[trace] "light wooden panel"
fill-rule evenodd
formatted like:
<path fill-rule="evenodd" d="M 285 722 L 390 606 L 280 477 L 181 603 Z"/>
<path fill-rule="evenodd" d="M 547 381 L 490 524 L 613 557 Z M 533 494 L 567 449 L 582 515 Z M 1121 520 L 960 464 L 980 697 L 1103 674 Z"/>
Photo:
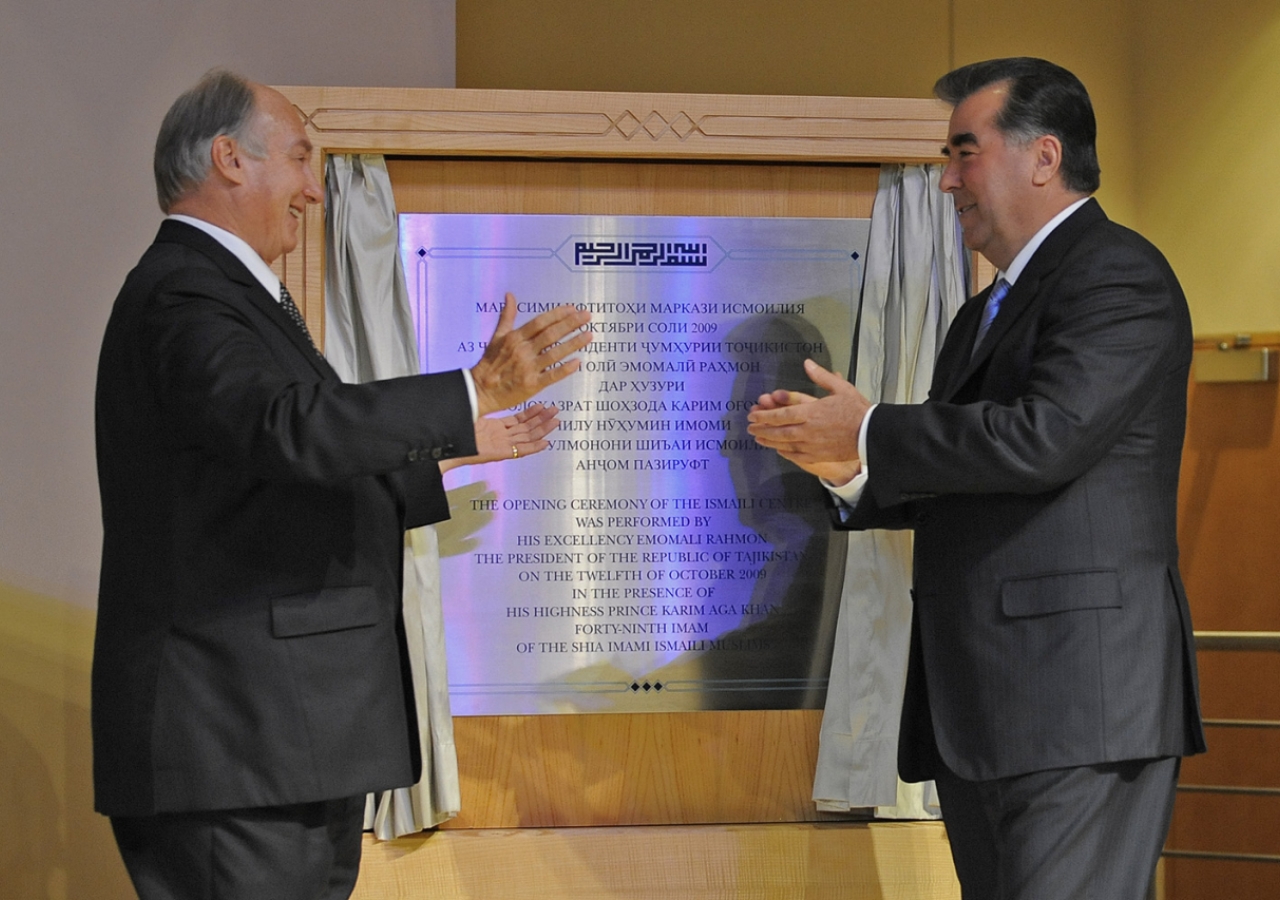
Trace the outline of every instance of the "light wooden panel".
<path fill-rule="evenodd" d="M 463 797 L 463 813 L 444 828 L 818 821 L 837 817 L 818 813 L 810 799 L 821 716 L 819 711 L 752 711 L 457 718 L 455 724 Z M 621 162 L 410 158 L 387 162 L 400 212 L 455 212 L 721 216 L 870 217 L 878 179 L 878 167 L 861 165 L 771 165 L 716 162 Z"/>
<path fill-rule="evenodd" d="M 444 828 L 820 821 L 839 818 L 816 812 L 811 797 L 821 711 L 745 711 L 591 715 L 472 717 L 455 718 L 463 807 L 462 814 Z"/>
<path fill-rule="evenodd" d="M 949 108 L 939 101 L 926 99 L 380 88 L 286 86 L 279 88 L 299 109 L 316 150 L 315 170 L 322 175 L 324 155 L 336 152 L 376 152 L 388 155 L 616 160 L 735 160 L 797 164 L 832 163 L 935 162 L 945 137 Z M 312 205 L 304 218 L 299 247 L 283 261 L 292 293 L 314 334 L 323 334 L 323 211 Z"/>
<path fill-rule="evenodd" d="M 878 179 L 878 166 L 857 165 L 802 166 L 719 163 L 640 163 L 593 161 L 391 159 L 387 162 L 400 212 L 456 212 L 593 215 L 640 215 L 870 218 Z"/>
<path fill-rule="evenodd" d="M 940 101 L 928 99 L 535 91 L 317 87 L 281 87 L 303 114 L 307 128 L 327 150 L 474 156 L 636 158 L 682 158 L 809 161 L 937 161 L 941 144 L 940 123 L 945 123 L 951 110 Z"/>
<path fill-rule="evenodd" d="M 1274 900 L 1280 893 L 1280 875 L 1276 863 L 1184 858 L 1171 858 L 1162 860 L 1163 876 L 1163 892 L 1157 895 L 1157 900 Z"/>
<path fill-rule="evenodd" d="M 1280 560 L 1275 549 L 1280 527 L 1280 385 L 1271 382 L 1251 383 L 1195 384 L 1193 372 L 1180 495 L 1179 541 L 1182 567 L 1196 627 L 1201 630 L 1280 630 Z"/>
<path fill-rule="evenodd" d="M 757 826 L 583 829 L 448 832 L 382 843 L 365 838 L 365 862 L 352 900 L 548 900 L 864 900 L 958 900 L 960 895 L 944 830 L 938 823 L 872 823 L 831 826 Z"/>

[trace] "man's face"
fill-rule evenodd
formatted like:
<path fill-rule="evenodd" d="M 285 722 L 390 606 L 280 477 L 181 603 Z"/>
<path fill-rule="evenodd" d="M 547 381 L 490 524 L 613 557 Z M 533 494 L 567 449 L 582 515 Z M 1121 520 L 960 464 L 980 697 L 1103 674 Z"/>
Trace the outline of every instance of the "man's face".
<path fill-rule="evenodd" d="M 321 202 L 322 194 L 311 167 L 312 147 L 295 110 L 281 94 L 263 86 L 255 86 L 255 119 L 252 126 L 266 152 L 262 160 L 245 153 L 240 155 L 245 175 L 238 234 L 268 263 L 296 248 L 300 220 L 307 204 Z"/>
<path fill-rule="evenodd" d="M 940 183 L 942 190 L 952 195 L 963 231 L 965 247 L 980 253 L 1000 269 L 1007 269 L 1019 251 L 1038 230 L 1038 225 L 1027 230 L 1036 150 L 1032 147 L 1009 142 L 994 123 L 1005 102 L 1007 86 L 999 82 L 968 97 L 954 108 L 950 120 L 948 141 L 942 152 L 948 160 Z"/>

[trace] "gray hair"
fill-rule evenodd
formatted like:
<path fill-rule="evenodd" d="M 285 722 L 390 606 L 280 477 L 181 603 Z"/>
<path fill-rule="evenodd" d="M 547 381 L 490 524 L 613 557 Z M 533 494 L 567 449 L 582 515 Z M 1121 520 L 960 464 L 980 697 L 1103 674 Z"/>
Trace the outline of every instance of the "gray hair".
<path fill-rule="evenodd" d="M 212 167 L 211 145 L 218 136 L 226 135 L 236 140 L 250 157 L 265 158 L 266 149 L 254 124 L 255 98 L 250 82 L 241 76 L 225 70 L 213 70 L 205 75 L 198 84 L 178 97 L 165 116 L 157 137 L 153 163 L 159 207 L 167 214 L 175 203 L 205 182 Z"/>

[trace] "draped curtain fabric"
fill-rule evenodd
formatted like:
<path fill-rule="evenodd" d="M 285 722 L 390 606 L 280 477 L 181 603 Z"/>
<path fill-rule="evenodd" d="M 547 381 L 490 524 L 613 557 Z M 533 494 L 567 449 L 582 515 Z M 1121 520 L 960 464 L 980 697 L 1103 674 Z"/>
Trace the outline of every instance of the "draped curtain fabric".
<path fill-rule="evenodd" d="M 933 785 L 904 784 L 897 779 L 896 751 L 910 635 L 911 533 L 905 530 L 850 533 L 829 687 L 822 725 L 813 799 L 820 810 L 835 811 L 872 807 L 884 818 L 935 818 L 939 814 Z M 952 317 L 966 297 L 964 254 L 960 245 L 957 220 L 951 200 L 939 191 L 940 166 L 882 166 L 873 213 L 860 305 L 860 321 L 851 379 L 873 402 L 920 403 L 926 398 L 937 353 Z"/>
<path fill-rule="evenodd" d="M 330 156 L 327 166 L 326 200 L 325 355 L 342 378 L 350 383 L 418 374 L 419 365 L 409 298 L 398 250 L 398 221 L 385 162 L 380 155 Z M 458 771 L 448 693 L 436 531 L 428 526 L 408 532 L 405 543 L 404 614 L 419 726 L 423 769 L 422 780 L 412 787 L 388 791 L 368 799 L 365 827 L 384 840 L 429 828 L 457 815 L 460 805 Z"/>

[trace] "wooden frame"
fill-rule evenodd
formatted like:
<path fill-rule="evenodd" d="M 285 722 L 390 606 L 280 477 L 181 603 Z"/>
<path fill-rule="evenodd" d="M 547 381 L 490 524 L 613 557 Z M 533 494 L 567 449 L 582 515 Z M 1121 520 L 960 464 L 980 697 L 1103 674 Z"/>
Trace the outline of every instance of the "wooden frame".
<path fill-rule="evenodd" d="M 788 871 L 814 854 L 807 823 L 833 817 L 817 813 L 809 799 L 821 715 L 816 710 L 749 713 L 689 713 L 545 717 L 474 717 L 456 721 L 465 813 L 446 827 L 505 829 L 495 844 L 537 860 L 571 838 L 556 825 L 666 825 L 648 836 L 705 823 L 702 831 L 679 833 L 726 844 L 690 878 L 725 882 L 725 889 L 706 893 L 671 887 L 674 896 L 757 896 L 754 876 L 741 883 L 725 867 L 763 841 L 768 864 Z M 297 106 L 314 146 L 316 176 L 323 180 L 326 156 L 333 153 L 374 152 L 391 156 L 481 159 L 757 163 L 804 166 L 936 162 L 950 111 L 941 101 L 909 99 L 285 87 L 279 89 Z M 401 896 L 390 885 L 430 879 L 456 847 L 472 847 L 476 832 L 448 830 L 372 848 L 357 895 L 364 898 Z M 816 887 L 819 894 L 865 862 L 870 881 L 852 896 L 883 896 L 872 846 L 884 836 L 919 834 L 925 842 L 941 835 L 936 825 L 914 832 L 845 820 L 824 860 L 780 895 L 803 896 Z M 311 206 L 304 221 L 299 246 L 278 267 L 318 339 L 323 332 L 323 211 Z M 958 897 L 947 853 L 906 850 L 893 897 Z M 636 829 L 612 827 L 592 831 L 599 868 L 635 855 Z M 567 810 L 561 799 L 582 776 L 597 790 L 617 781 L 617 787 Z M 726 758 L 751 771 L 750 788 L 722 775 Z M 616 896 L 586 875 L 582 896 Z M 577 896 L 568 875 L 554 887 L 561 896 Z M 490 886 L 495 895 L 515 896 L 513 884 Z M 447 889 L 446 896 L 473 896 L 461 883 Z M 489 871 L 494 862 L 475 861 L 473 876 Z"/>
<path fill-rule="evenodd" d="M 322 181 L 326 154 L 361 152 L 425 156 L 754 161 L 788 163 L 935 163 L 945 139 L 949 108 L 939 101 L 919 99 L 806 97 L 731 95 L 597 93 L 473 90 L 312 87 L 279 87 L 298 109 L 315 148 L 313 166 Z M 323 332 L 323 211 L 315 205 L 308 210 L 298 248 L 282 261 L 282 274 L 318 339 Z"/>

